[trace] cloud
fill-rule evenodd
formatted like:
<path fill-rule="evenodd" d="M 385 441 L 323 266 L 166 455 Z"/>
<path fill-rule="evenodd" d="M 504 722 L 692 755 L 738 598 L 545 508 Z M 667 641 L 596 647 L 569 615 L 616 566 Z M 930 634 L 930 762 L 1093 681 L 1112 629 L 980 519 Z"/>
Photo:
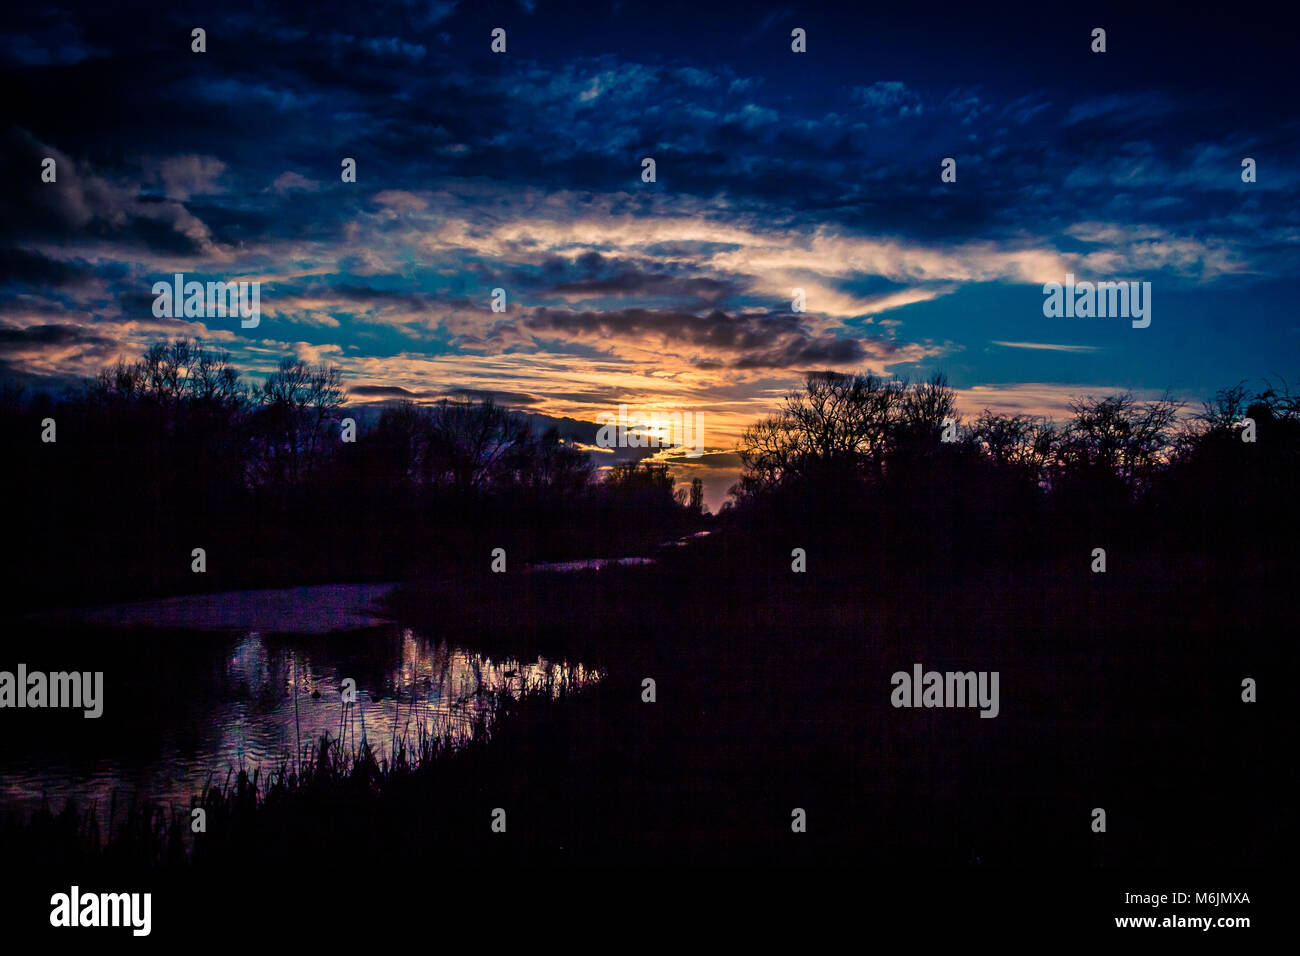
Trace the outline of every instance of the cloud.
<path fill-rule="evenodd" d="M 449 397 L 479 401 L 484 400 L 492 400 L 500 404 L 529 406 L 540 402 L 537 397 L 528 393 L 460 387 L 448 390 L 445 394 Z"/>
<path fill-rule="evenodd" d="M 1157 90 L 1133 93 L 1111 94 L 1086 99 L 1073 105 L 1062 122 L 1067 127 L 1095 120 L 1117 118 L 1127 123 L 1164 117 L 1176 109 L 1175 103 L 1166 95 Z"/>
<path fill-rule="evenodd" d="M 46 384 L 56 382 L 65 385 L 74 384 L 80 371 L 89 374 L 111 363 L 118 353 L 118 342 L 113 336 L 101 334 L 93 327 L 63 323 L 62 324 L 0 325 L 0 377 L 24 381 L 44 379 Z"/>
<path fill-rule="evenodd" d="M 905 117 L 911 115 L 920 115 L 923 111 L 921 96 L 915 91 L 910 89 L 901 81 L 879 81 L 868 87 L 853 87 L 850 94 L 854 101 L 864 106 L 883 112 L 895 112 L 898 117 Z"/>
<path fill-rule="evenodd" d="M 724 122 L 737 123 L 749 129 L 756 129 L 778 122 L 779 115 L 776 111 L 753 103 L 747 103 L 737 111 L 726 114 L 723 118 Z"/>
<path fill-rule="evenodd" d="M 1062 424 L 1074 417 L 1070 403 L 1082 396 L 1105 396 L 1132 391 L 1139 400 L 1151 400 L 1162 396 L 1163 392 L 1147 389 L 1135 389 L 1119 384 L 1070 384 L 1035 382 L 986 384 L 956 389 L 959 411 L 968 420 L 985 408 L 1005 414 L 1022 414 L 1048 418 Z"/>
<path fill-rule="evenodd" d="M 427 393 L 419 393 L 399 386 L 385 385 L 356 385 L 348 387 L 348 396 L 354 398 L 413 399 Z"/>
<path fill-rule="evenodd" d="M 185 201 L 196 195 L 210 195 L 220 192 L 219 180 L 226 169 L 226 164 L 215 157 L 189 154 L 166 157 L 158 161 L 146 160 L 144 164 L 146 182 L 158 180 L 162 182 L 165 196 L 170 199 Z"/>
<path fill-rule="evenodd" d="M 384 38 L 371 38 L 363 41 L 362 45 L 364 49 L 379 56 L 405 57 L 414 60 L 422 59 L 427 51 L 425 45 L 408 43 L 397 37 L 386 37 Z"/>
<path fill-rule="evenodd" d="M 416 10 L 413 20 L 416 26 L 425 29 L 438 24 L 454 15 L 459 0 L 412 0 L 411 6 Z"/>
<path fill-rule="evenodd" d="M 428 203 L 416 194 L 401 190 L 385 190 L 374 194 L 372 201 L 388 210 L 396 212 L 421 212 L 428 208 Z"/>
<path fill-rule="evenodd" d="M 524 318 L 521 326 L 541 340 L 569 340 L 602 344 L 617 354 L 659 356 L 661 360 L 692 361 L 704 368 L 730 367 L 740 369 L 778 368 L 793 369 L 814 365 L 850 366 L 871 359 L 880 362 L 901 361 L 909 349 L 884 339 L 859 339 L 817 334 L 806 328 L 800 314 L 761 312 L 739 314 L 716 310 L 702 314 L 678 310 L 629 309 L 569 312 L 540 307 Z M 925 354 L 923 350 L 912 353 L 916 359 Z"/>
<path fill-rule="evenodd" d="M 73 238 L 100 244 L 115 242 L 177 252 L 212 255 L 221 254 L 207 227 L 177 201 L 145 199 L 128 183 L 96 175 L 87 165 L 79 163 L 62 151 L 41 142 L 25 130 L 13 126 L 0 137 L 0 177 L 12 182 L 29 180 L 46 158 L 54 159 L 57 178 L 54 183 L 38 183 L 35 188 L 8 191 L 0 201 L 0 236 L 35 238 Z"/>
<path fill-rule="evenodd" d="M 93 269 L 83 261 L 62 261 L 46 257 L 40 253 L 16 248 L 0 248 L 0 284 L 14 283 L 45 288 L 83 284 L 93 276 Z"/>
<path fill-rule="evenodd" d="M 604 278 L 587 279 L 558 283 L 541 290 L 574 299 L 601 297 L 683 297 L 712 302 L 739 291 L 737 283 L 717 278 L 689 277 L 647 273 L 634 269 L 627 270 Z"/>
<path fill-rule="evenodd" d="M 309 179 L 294 171 L 285 171 L 272 182 L 272 189 L 278 193 L 287 193 L 295 191 L 305 191 L 312 192 L 321 188 L 321 184 L 316 181 Z"/>
<path fill-rule="evenodd" d="M 1087 353 L 1097 351 L 1099 347 L 1095 346 L 1024 342 L 994 341 L 991 344 L 1003 347 L 1016 349 L 1053 351 L 1077 353 Z"/>
<path fill-rule="evenodd" d="M 88 329 L 78 325 L 53 324 L 33 326 L 24 328 L 0 327 L 0 347 L 6 348 L 30 345 L 52 345 L 57 346 L 80 345 L 113 345 L 115 340 L 94 333 Z"/>

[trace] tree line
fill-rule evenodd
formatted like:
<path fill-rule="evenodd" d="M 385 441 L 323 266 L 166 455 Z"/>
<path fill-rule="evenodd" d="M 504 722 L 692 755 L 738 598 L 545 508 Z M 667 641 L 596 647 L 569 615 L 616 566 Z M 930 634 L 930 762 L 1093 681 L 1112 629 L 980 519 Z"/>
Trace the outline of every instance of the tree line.
<path fill-rule="evenodd" d="M 136 362 L 121 361 L 59 397 L 4 387 L 0 414 L 13 456 L 2 478 L 24 560 L 9 582 L 17 604 L 65 603 L 209 588 L 389 578 L 457 566 L 506 547 L 512 563 L 635 554 L 698 527 L 706 518 L 699 479 L 679 490 L 667 463 L 641 460 L 599 470 L 583 446 L 488 399 L 389 403 L 378 412 L 350 406 L 339 369 L 285 358 L 262 380 L 247 380 L 225 352 L 193 338 L 154 343 Z M 1127 393 L 1076 399 L 1066 422 L 986 410 L 967 420 L 958 411 L 956 394 L 941 374 L 916 383 L 864 374 L 817 373 L 745 433 L 739 446 L 742 473 L 720 517 L 734 554 L 775 556 L 811 544 L 841 563 L 942 573 L 996 561 L 1008 565 L 1094 548 L 1273 559 L 1289 556 L 1299 524 L 1293 484 L 1300 453 L 1300 399 L 1283 383 L 1251 391 L 1244 382 L 1222 389 L 1196 412 L 1168 397 L 1142 401 Z M 209 571 L 193 576 L 189 554 L 204 547 Z M 36 439 L 50 419 L 58 430 L 54 442 Z"/>
<path fill-rule="evenodd" d="M 743 471 L 725 515 L 734 525 L 768 538 L 797 536 L 801 528 L 847 555 L 870 550 L 949 566 L 998 558 L 1034 558 L 1090 545 L 1149 550 L 1217 551 L 1227 557 L 1249 551 L 1273 555 L 1288 554 L 1298 525 L 1293 480 L 1300 458 L 1300 399 L 1284 382 L 1253 391 L 1243 382 L 1222 389 L 1195 411 L 1168 396 L 1143 402 L 1130 393 L 1075 399 L 1068 421 L 985 410 L 965 421 L 958 411 L 956 394 L 941 373 L 916 384 L 871 374 L 812 373 L 775 413 L 749 427 L 739 445 Z"/>
<path fill-rule="evenodd" d="M 350 406 L 339 369 L 285 357 L 263 380 L 248 380 L 225 352 L 197 339 L 153 343 L 138 360 L 119 362 L 58 397 L 6 386 L 0 398 L 0 417 L 15 454 L 3 478 L 29 558 L 15 590 L 23 601 L 62 601 L 224 586 L 264 586 L 305 581 L 390 577 L 454 562 L 504 546 L 514 563 L 632 553 L 697 526 L 703 512 L 701 487 L 677 488 L 667 465 L 645 460 L 599 470 L 588 453 L 553 427 L 536 429 L 525 416 L 487 399 L 448 399 L 425 405 L 403 400 L 376 411 Z M 189 555 L 194 547 L 205 547 L 209 572 L 191 577 Z"/>

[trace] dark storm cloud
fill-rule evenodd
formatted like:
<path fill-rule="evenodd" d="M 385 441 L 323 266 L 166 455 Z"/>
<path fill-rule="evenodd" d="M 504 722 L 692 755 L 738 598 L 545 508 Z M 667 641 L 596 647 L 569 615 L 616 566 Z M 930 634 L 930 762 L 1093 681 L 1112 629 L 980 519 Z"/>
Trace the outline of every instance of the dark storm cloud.
<path fill-rule="evenodd" d="M 345 284 L 332 285 L 313 283 L 307 287 L 307 292 L 328 290 L 332 297 L 347 302 L 361 304 L 381 302 L 413 310 L 426 309 L 445 301 L 424 293 L 410 293 L 370 286 Z"/>
<path fill-rule="evenodd" d="M 517 405 L 530 405 L 538 403 L 540 399 L 533 395 L 519 392 L 465 388 L 452 388 L 446 392 L 449 397 L 479 401 L 484 400 L 492 400 L 500 404 Z"/>
<path fill-rule="evenodd" d="M 156 298 L 152 292 L 151 288 L 125 289 L 118 293 L 116 300 L 123 316 L 127 318 L 153 317 L 153 308 Z M 166 318 L 157 321 L 168 321 Z"/>
<path fill-rule="evenodd" d="M 558 284 L 542 291 L 587 296 L 679 296 L 710 300 L 715 300 L 737 291 L 734 283 L 714 279 L 681 277 L 635 272 L 627 272 L 607 278 L 586 280 Z"/>
<path fill-rule="evenodd" d="M 624 309 L 618 310 L 570 312 L 541 308 L 523 320 L 525 328 L 539 336 L 556 335 L 586 341 L 662 341 L 676 347 L 687 346 L 730 355 L 740 353 L 732 359 L 701 358 L 694 362 L 697 368 L 786 369 L 813 364 L 840 364 L 858 362 L 870 356 L 893 356 L 899 349 L 887 340 L 870 339 L 871 349 L 867 349 L 862 340 L 810 332 L 800 314 L 775 312 L 733 314 L 718 309 L 703 315 L 677 310 Z"/>
<path fill-rule="evenodd" d="M 116 340 L 97 334 L 87 327 L 67 324 L 49 324 L 18 328 L 8 328 L 0 327 L 0 349 L 8 350 L 15 347 L 28 346 L 93 346 L 116 347 Z"/>
<path fill-rule="evenodd" d="M 348 394 L 353 397 L 376 398 L 399 398 L 413 399 L 429 394 L 425 392 L 415 392 L 399 386 L 357 385 L 348 387 Z"/>
<path fill-rule="evenodd" d="M 452 398 L 478 401 L 491 399 L 499 404 L 514 405 L 532 405 L 538 403 L 540 399 L 536 396 L 520 392 L 483 389 L 464 387 L 441 389 L 413 390 L 398 386 L 360 385 L 348 387 L 349 395 L 354 397 L 386 399 L 406 399 L 410 400 Z"/>
<path fill-rule="evenodd" d="M 685 30 L 668 49 L 624 35 L 644 12 L 588 11 L 583 22 L 618 39 L 606 54 L 575 56 L 571 12 L 555 9 L 512 26 L 512 54 L 494 58 L 487 49 L 487 15 L 467 4 L 398 2 L 371 3 L 362 22 L 350 3 L 264 5 L 238 1 L 217 13 L 128 7 L 116 15 L 90 4 L 61 4 L 44 13 L 23 12 L 0 38 L 0 54 L 12 77 L 40 74 L 31 94 L 9 104 L 12 121 L 53 145 L 120 175 L 139 157 L 180 153 L 196 143 L 231 167 L 232 189 L 258 193 L 288 169 L 331 186 L 330 192 L 281 204 L 277 209 L 188 205 L 219 242 L 238 243 L 260 236 L 317 234 L 348 221 L 353 197 L 337 189 L 337 158 L 355 154 L 365 182 L 379 188 L 420 189 L 437 177 L 474 176 L 549 189 L 654 189 L 705 197 L 726 195 L 735 207 L 789 223 L 826 220 L 925 239 L 1006 235 L 1032 222 L 1054 222 L 1075 216 L 1091 185 L 1057 178 L 1053 191 L 1034 186 L 1044 168 L 1094 167 L 1116 157 L 1168 156 L 1171 146 L 1187 158 L 1194 139 L 1230 135 L 1233 120 L 1276 100 L 1269 83 L 1243 103 L 1228 96 L 1193 98 L 1149 86 L 1124 89 L 1071 81 L 1060 71 L 1040 75 L 1049 84 L 1033 95 L 1008 70 L 982 71 L 982 87 L 922 78 L 914 68 L 894 77 L 837 55 L 848 41 L 889 48 L 883 38 L 833 26 L 857 22 L 849 7 L 800 8 L 815 36 L 820 76 L 791 71 L 795 56 L 759 64 L 756 46 L 785 48 L 792 11 L 732 10 L 748 41 L 728 59 Z M 1042 41 L 1016 46 L 1021 34 L 1043 37 L 1043 23 L 991 27 L 974 16 L 956 63 L 1014 46 L 1025 68 L 1061 55 Z M 125 223 L 123 236 L 167 252 L 195 251 L 196 236 L 153 215 Z M 1169 187 L 1156 176 L 1125 197 L 1114 213 L 1147 201 L 1146 221 L 1184 222 L 1205 211 L 1194 204 L 1157 203 Z M 1186 16 L 1161 28 L 1162 43 L 1145 49 L 1152 62 L 1130 73 L 1141 81 L 1188 70 L 1170 33 L 1194 31 Z M 21 204 L 6 211 L 11 236 L 54 230 L 67 219 Z M 938 159 L 957 157 L 965 189 L 937 190 Z M 639 160 L 652 151 L 659 161 L 659 184 L 639 183 Z M 189 53 L 189 29 L 202 21 L 208 30 L 209 54 Z M 593 278 L 595 292 L 623 294 L 616 278 Z M 903 11 L 895 31 L 924 19 Z M 697 286 L 683 293 L 706 298 L 715 291 Z M 1149 26 L 1120 20 L 1118 33 Z M 1242 39 L 1229 28 L 1222 41 L 1228 47 Z M 1278 145 L 1295 145 L 1293 128 Z M 865 60 L 893 64 L 894 55 Z"/>
<path fill-rule="evenodd" d="M 180 204 L 143 196 L 126 183 L 110 180 L 24 130 L 10 126 L 0 137 L 0 181 L 29 184 L 24 188 L 7 190 L 0 194 L 0 236 L 12 241 L 73 239 L 186 254 L 197 253 L 204 248 L 207 229 Z M 45 159 L 54 159 L 55 182 L 44 182 L 39 179 Z"/>
<path fill-rule="evenodd" d="M 870 355 L 858 340 L 837 338 L 808 342 L 791 342 L 783 349 L 745 357 L 734 363 L 733 367 L 746 369 L 763 368 L 782 369 L 797 368 L 800 364 L 811 365 L 843 365 L 862 362 Z M 897 350 L 892 344 L 884 343 L 884 355 L 891 355 Z"/>
<path fill-rule="evenodd" d="M 41 254 L 16 248 L 0 248 L 0 285 L 10 283 L 44 287 L 57 286 L 80 285 L 94 275 L 94 270 L 83 262 L 68 262 L 50 259 Z"/>
<path fill-rule="evenodd" d="M 577 257 L 572 263 L 559 258 L 553 258 L 542 264 L 542 277 L 550 282 L 537 288 L 539 293 L 585 298 L 670 297 L 716 302 L 744 290 L 738 281 L 658 270 L 649 272 L 640 265 L 610 258 L 595 252 L 589 252 Z M 520 275 L 526 281 L 531 277 Z"/>

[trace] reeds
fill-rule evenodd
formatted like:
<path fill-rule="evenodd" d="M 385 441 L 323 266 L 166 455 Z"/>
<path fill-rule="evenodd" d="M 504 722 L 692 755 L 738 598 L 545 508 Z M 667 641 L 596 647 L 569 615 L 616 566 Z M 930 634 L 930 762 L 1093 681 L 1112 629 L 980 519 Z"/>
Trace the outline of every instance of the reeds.
<path fill-rule="evenodd" d="M 47 801 L 25 821 L 11 818 L 0 825 L 0 855 L 26 855 L 49 865 L 99 863 L 150 870 L 160 867 L 181 867 L 229 857 L 254 841 L 273 844 L 279 833 L 296 831 L 309 840 L 328 840 L 330 833 L 319 829 L 321 820 L 337 810 L 379 818 L 388 815 L 389 793 L 403 789 L 441 787 L 465 789 L 472 773 L 453 780 L 455 763 L 479 761 L 511 724 L 532 722 L 540 712 L 578 689 L 578 681 L 553 675 L 516 695 L 501 691 L 491 708 L 459 717 L 469 725 L 460 732 L 431 720 L 419 720 L 414 738 L 394 733 L 388 754 L 378 754 L 362 730 L 359 740 L 353 727 L 353 704 L 340 703 L 339 733 L 326 733 L 271 768 L 230 767 L 220 782 L 212 772 L 186 808 L 133 797 L 121 815 L 117 792 L 112 796 L 105 828 L 95 803 L 84 809 L 71 799 L 56 816 Z"/>

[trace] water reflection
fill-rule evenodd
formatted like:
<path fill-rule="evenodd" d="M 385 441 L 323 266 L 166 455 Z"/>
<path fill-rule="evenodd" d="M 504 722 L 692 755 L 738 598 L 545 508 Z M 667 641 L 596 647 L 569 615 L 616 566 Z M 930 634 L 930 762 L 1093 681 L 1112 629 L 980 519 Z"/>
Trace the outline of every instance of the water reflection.
<path fill-rule="evenodd" d="M 584 559 L 556 562 L 538 563 L 527 565 L 525 570 L 529 572 L 569 572 L 587 570 L 601 570 L 608 567 L 624 566 L 652 565 L 657 563 L 656 559 L 641 557 L 625 557 L 609 559 Z"/>
<path fill-rule="evenodd" d="M 84 808 L 93 802 L 104 817 L 114 799 L 119 810 L 133 797 L 158 800 L 183 808 L 210 777 L 219 782 L 242 768 L 267 772 L 293 764 L 296 755 L 327 733 L 351 751 L 365 738 L 381 757 L 392 754 L 400 744 L 417 745 L 422 734 L 444 735 L 461 742 L 473 733 L 478 717 L 490 717 L 503 698 L 535 689 L 552 694 L 597 680 L 602 675 L 575 663 L 495 659 L 424 637 L 399 625 L 383 625 L 360 632 L 324 637 L 304 635 L 264 637 L 256 631 L 218 639 L 208 660 L 179 654 L 174 678 L 192 694 L 183 705 L 167 704 L 161 724 L 152 719 L 162 704 L 136 698 L 129 704 L 151 719 L 134 723 L 130 733 L 113 732 L 111 752 L 87 760 L 43 750 L 36 755 L 0 757 L 0 804 L 25 814 L 39 807 L 43 793 L 56 813 L 71 796 Z M 355 680 L 356 703 L 345 708 L 341 692 L 347 679 Z M 168 654 L 167 645 L 146 646 L 145 653 Z M 136 740 L 142 732 L 157 739 Z"/>

